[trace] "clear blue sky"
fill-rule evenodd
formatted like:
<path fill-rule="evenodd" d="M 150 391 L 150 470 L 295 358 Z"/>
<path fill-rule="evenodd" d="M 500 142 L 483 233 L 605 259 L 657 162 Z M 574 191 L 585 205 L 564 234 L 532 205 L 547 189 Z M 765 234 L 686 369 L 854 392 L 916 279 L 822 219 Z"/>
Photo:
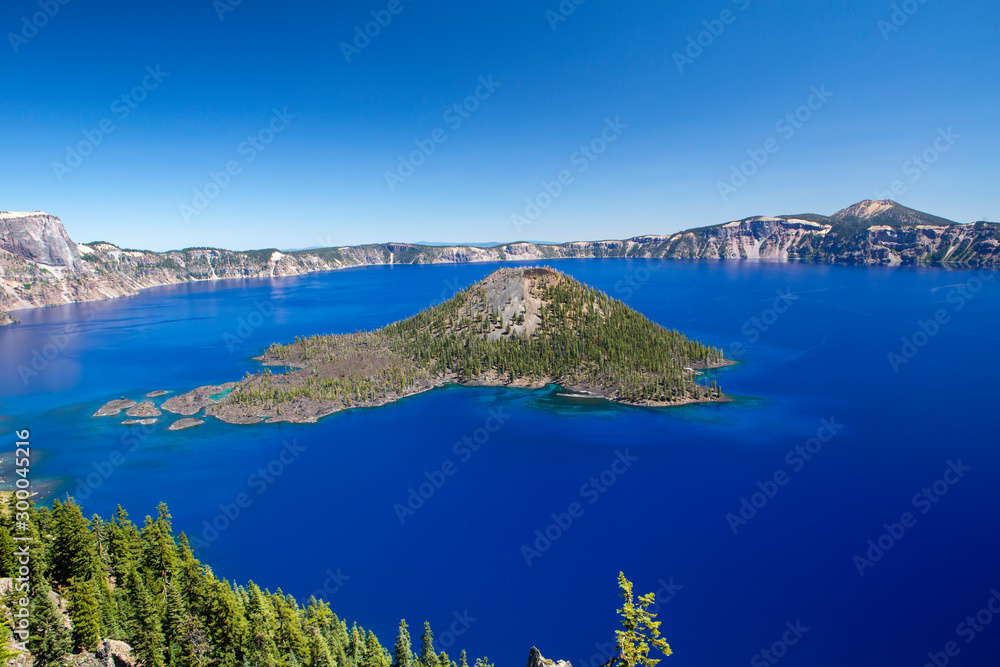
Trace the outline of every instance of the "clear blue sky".
<path fill-rule="evenodd" d="M 108 240 L 130 247 L 162 249 L 197 245 L 288 248 L 388 241 L 479 241 L 599 239 L 672 231 L 760 214 L 827 213 L 902 185 L 896 199 L 906 205 L 964 222 L 1000 217 L 998 174 L 1000 139 L 1000 6 L 990 0 L 908 0 L 916 11 L 891 32 L 894 1 L 729 0 L 669 3 L 587 0 L 558 23 L 559 0 L 458 2 L 368 0 L 354 3 L 246 0 L 219 15 L 234 0 L 108 3 L 8 0 L 0 11 L 0 210 L 44 210 L 61 217 L 75 241 Z M 413 174 L 389 188 L 385 174 L 438 130 L 445 139 Z M 777 148 L 745 183 L 722 198 L 718 186 L 771 137 Z M 564 171 L 573 179 L 531 223 L 516 228 L 512 218 Z M 341 47 L 372 19 L 372 10 L 392 19 L 348 62 Z M 824 86 L 832 95 L 798 128 L 776 125 Z M 500 83 L 464 118 L 445 110 L 476 92 L 480 76 Z M 66 149 L 96 137 L 102 123 L 114 129 L 70 170 Z M 201 203 L 194 195 L 229 163 L 239 172 Z M 708 28 L 719 33 L 700 35 L 705 47 L 680 69 L 674 57 Z M 616 138 L 593 161 L 576 152 L 602 135 Z M 244 142 L 272 124 L 274 108 L 295 117 L 273 121 L 280 132 L 259 138 L 259 150 Z M 919 166 L 907 161 L 927 151 L 935 163 Z M 208 205 L 185 219 L 181 206 Z M 167 74 L 160 82 L 146 73 L 157 66 Z M 628 126 L 605 132 L 607 118 Z M 952 139 L 934 142 L 951 127 Z"/>

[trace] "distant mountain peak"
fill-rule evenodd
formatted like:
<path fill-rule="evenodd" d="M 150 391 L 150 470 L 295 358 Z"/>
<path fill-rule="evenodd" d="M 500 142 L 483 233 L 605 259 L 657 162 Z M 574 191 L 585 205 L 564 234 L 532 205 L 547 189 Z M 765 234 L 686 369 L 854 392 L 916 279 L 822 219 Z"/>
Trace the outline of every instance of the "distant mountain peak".
<path fill-rule="evenodd" d="M 864 220 L 877 216 L 896 207 L 902 206 L 893 200 L 864 200 L 835 213 L 832 217 L 837 218 L 852 218 Z"/>
<path fill-rule="evenodd" d="M 869 225 L 883 225 L 892 227 L 915 226 L 945 226 L 957 224 L 953 221 L 906 207 L 893 200 L 865 200 L 841 210 L 831 216 L 835 220 L 851 223 L 861 223 Z"/>

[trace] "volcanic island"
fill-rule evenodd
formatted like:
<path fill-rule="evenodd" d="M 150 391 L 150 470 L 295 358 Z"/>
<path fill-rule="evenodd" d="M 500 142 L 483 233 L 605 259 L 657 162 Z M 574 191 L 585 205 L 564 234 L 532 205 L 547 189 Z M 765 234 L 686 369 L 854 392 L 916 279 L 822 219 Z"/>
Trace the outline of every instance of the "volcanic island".
<path fill-rule="evenodd" d="M 730 401 L 714 381 L 704 385 L 697 381 L 703 370 L 731 365 L 722 352 L 660 325 L 619 301 L 551 268 L 501 268 L 440 304 L 428 308 L 415 315 L 373 331 L 297 338 L 290 344 L 273 344 L 257 359 L 265 368 L 235 382 L 205 386 L 168 399 L 159 408 L 186 417 L 183 426 L 197 426 L 200 420 L 190 418 L 198 412 L 232 424 L 291 422 L 310 423 L 345 409 L 379 406 L 447 384 L 525 388 L 541 388 L 555 383 L 573 395 L 638 406 L 661 407 Z M 101 408 L 95 416 L 118 414 L 114 408 L 131 406 L 124 397 Z"/>

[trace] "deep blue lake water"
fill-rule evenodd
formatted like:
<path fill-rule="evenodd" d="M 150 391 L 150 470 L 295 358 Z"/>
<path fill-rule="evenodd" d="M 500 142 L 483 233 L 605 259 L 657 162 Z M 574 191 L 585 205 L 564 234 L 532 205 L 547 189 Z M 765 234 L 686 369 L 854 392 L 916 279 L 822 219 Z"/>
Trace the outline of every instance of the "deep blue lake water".
<path fill-rule="evenodd" d="M 381 408 L 349 411 L 312 425 L 232 426 L 213 421 L 183 433 L 123 426 L 115 419 L 89 417 L 107 399 L 234 380 L 256 367 L 252 358 L 272 341 L 373 328 L 416 312 L 489 273 L 496 265 L 374 267 L 301 277 L 156 288 L 129 299 L 18 312 L 22 325 L 0 329 L 0 412 L 5 451 L 12 448 L 14 429 L 32 430 L 34 482 L 77 497 L 86 511 L 108 517 L 120 502 L 139 523 L 161 500 L 169 503 L 176 527 L 204 540 L 199 555 L 218 575 L 305 597 L 322 588 L 337 614 L 372 629 L 391 647 L 399 618 L 432 624 L 441 648 L 488 656 L 499 665 L 521 665 L 534 644 L 548 657 L 571 660 L 576 667 L 599 664 L 617 626 L 617 573 L 622 569 L 641 593 L 660 590 L 659 621 L 675 652 L 667 665 L 921 665 L 956 641 L 955 666 L 1000 663 L 1000 615 L 987 610 L 1000 581 L 1000 456 L 997 425 L 1000 287 L 978 271 L 847 267 L 777 263 L 586 260 L 551 263 L 671 328 L 727 350 L 740 364 L 712 373 L 735 403 L 655 410 L 572 402 L 555 391 L 443 388 Z M 400 521 L 411 490 L 430 497 Z M 251 501 L 234 520 L 236 499 L 244 492 Z"/>

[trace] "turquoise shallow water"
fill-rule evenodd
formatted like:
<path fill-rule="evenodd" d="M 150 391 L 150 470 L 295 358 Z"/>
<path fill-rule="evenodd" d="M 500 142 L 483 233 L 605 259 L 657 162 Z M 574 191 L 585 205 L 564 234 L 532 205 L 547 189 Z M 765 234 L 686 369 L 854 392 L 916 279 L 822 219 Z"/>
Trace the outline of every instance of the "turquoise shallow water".
<path fill-rule="evenodd" d="M 105 400 L 234 380 L 256 367 L 252 358 L 271 342 L 308 334 L 373 328 L 413 313 L 492 271 L 492 265 L 377 267 L 301 277 L 158 288 L 123 300 L 19 312 L 24 324 L 0 330 L 0 424 L 9 450 L 14 429 L 31 428 L 36 483 L 76 496 L 88 511 L 109 515 L 119 502 L 140 518 L 162 500 L 170 505 L 176 526 L 203 541 L 200 554 L 220 575 L 304 597 L 323 589 L 337 613 L 372 628 L 390 644 L 399 618 L 433 623 L 441 648 L 463 647 L 507 665 L 520 663 L 533 643 L 547 656 L 593 665 L 616 625 L 616 574 L 623 569 L 639 591 L 660 590 L 662 629 L 676 652 L 669 665 L 771 664 L 761 650 L 789 665 L 921 665 L 952 640 L 962 649 L 952 664 L 995 665 L 1000 657 L 1000 616 L 972 632 L 960 622 L 983 609 L 1000 581 L 1000 468 L 995 421 L 1000 292 L 994 279 L 975 271 L 842 267 L 771 263 L 560 261 L 554 265 L 626 302 L 658 322 L 730 351 L 739 365 L 710 373 L 735 402 L 654 411 L 560 397 L 560 391 L 442 388 L 382 408 L 342 412 L 315 425 L 238 427 L 212 421 L 176 434 L 89 417 Z"/>

